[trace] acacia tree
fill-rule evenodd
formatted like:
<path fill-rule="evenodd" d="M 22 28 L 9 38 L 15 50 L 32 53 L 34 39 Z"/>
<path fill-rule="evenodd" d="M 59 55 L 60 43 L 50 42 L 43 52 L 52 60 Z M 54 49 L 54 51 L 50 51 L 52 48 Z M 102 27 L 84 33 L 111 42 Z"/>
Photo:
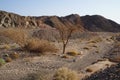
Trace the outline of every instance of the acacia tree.
<path fill-rule="evenodd" d="M 73 27 L 65 28 L 67 27 L 57 27 L 58 30 L 60 35 L 60 39 L 62 40 L 63 48 L 62 52 L 64 55 L 66 48 L 66 47 L 72 34 L 76 29 L 77 31 L 77 28 Z"/>

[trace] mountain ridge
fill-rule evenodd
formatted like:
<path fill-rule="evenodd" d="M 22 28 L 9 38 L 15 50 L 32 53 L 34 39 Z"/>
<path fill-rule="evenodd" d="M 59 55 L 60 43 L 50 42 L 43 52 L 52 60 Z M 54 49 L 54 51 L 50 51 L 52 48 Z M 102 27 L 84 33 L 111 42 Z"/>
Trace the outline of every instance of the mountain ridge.
<path fill-rule="evenodd" d="M 73 14 L 62 17 L 56 16 L 22 16 L 18 14 L 6 12 L 7 11 L 0 11 L 0 27 L 16 27 L 31 28 L 38 28 L 36 27 L 43 28 L 55 28 L 60 26 L 67 27 L 76 27 L 80 28 L 81 31 L 99 32 L 120 32 L 120 24 L 117 23 L 111 20 L 99 15 L 91 15 L 93 16 L 88 15 L 84 16 L 80 16 L 77 14 Z"/>

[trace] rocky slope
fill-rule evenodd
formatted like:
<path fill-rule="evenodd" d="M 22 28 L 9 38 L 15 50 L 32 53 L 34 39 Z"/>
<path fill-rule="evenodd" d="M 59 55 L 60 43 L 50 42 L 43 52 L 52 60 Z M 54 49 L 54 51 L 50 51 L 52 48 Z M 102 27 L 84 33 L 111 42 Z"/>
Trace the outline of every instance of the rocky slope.
<path fill-rule="evenodd" d="M 101 16 L 97 15 L 94 15 L 92 16 L 87 15 L 82 17 L 81 18 L 84 25 L 85 26 L 83 27 L 89 31 L 93 31 L 93 32 L 97 31 L 102 32 L 102 31 L 107 32 L 119 32 L 120 30 L 120 25 L 113 21 L 105 18 Z"/>
<path fill-rule="evenodd" d="M 114 66 L 109 67 L 106 69 L 102 71 L 98 72 L 97 72 L 89 77 L 83 80 L 120 80 L 120 70 L 119 72 L 120 68 L 120 63 Z"/>
<path fill-rule="evenodd" d="M 0 11 L 0 27 L 16 27 L 31 28 L 41 27 L 46 28 L 46 27 L 49 28 L 53 28 L 61 26 L 66 27 L 76 27 L 80 28 L 81 31 L 90 31 L 95 32 L 95 31 L 99 32 L 103 31 L 110 32 L 119 32 L 120 30 L 120 25 L 113 21 L 105 18 L 101 16 L 97 15 L 91 16 L 84 16 L 80 17 L 80 16 L 76 14 L 72 14 L 64 17 L 52 16 L 42 16 L 38 17 L 30 16 L 21 16 L 17 14 L 7 12 L 3 11 Z"/>
<path fill-rule="evenodd" d="M 84 30 L 84 27 L 83 29 L 81 21 L 80 16 L 76 15 L 72 15 L 64 17 L 50 16 L 43 16 L 39 17 L 29 16 L 21 16 L 13 13 L 9 13 L 4 11 L 0 11 L 0 27 L 18 27 L 29 28 L 33 28 L 40 27 L 44 28 L 48 27 L 46 28 L 57 27 L 61 26 L 66 27 L 78 27 L 82 30 Z"/>

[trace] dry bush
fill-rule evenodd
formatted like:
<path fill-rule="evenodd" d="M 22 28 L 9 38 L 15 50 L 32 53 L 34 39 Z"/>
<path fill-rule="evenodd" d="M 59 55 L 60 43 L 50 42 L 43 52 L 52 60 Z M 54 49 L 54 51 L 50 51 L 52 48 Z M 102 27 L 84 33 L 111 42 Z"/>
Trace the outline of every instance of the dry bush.
<path fill-rule="evenodd" d="M 26 41 L 28 37 L 27 33 L 24 29 L 18 28 L 6 28 L 8 29 L 4 29 L 0 31 L 0 35 L 3 36 L 7 37 L 15 42 L 21 46 L 23 46 Z"/>
<path fill-rule="evenodd" d="M 78 55 L 78 53 L 73 51 L 74 52 L 68 52 L 65 54 L 71 55 L 69 56 L 74 56 Z"/>
<path fill-rule="evenodd" d="M 99 51 L 95 51 L 95 53 L 99 53 Z"/>
<path fill-rule="evenodd" d="M 85 47 L 82 49 L 89 50 L 89 48 L 87 47 Z"/>
<path fill-rule="evenodd" d="M 3 49 L 7 49 L 7 50 L 11 48 L 11 46 L 7 44 L 5 44 L 0 48 Z"/>
<path fill-rule="evenodd" d="M 64 56 L 61 56 L 61 58 L 68 58 L 70 57 L 66 55 L 62 55 Z"/>
<path fill-rule="evenodd" d="M 56 49 L 55 45 L 51 44 L 49 41 L 37 39 L 38 38 L 35 38 L 28 40 L 25 46 L 24 47 L 25 50 L 32 52 L 44 53 L 45 52 L 57 52 L 57 47 Z"/>
<path fill-rule="evenodd" d="M 15 53 L 11 53 L 10 56 L 12 59 L 16 59 L 19 58 L 20 55 L 18 53 L 14 52 Z"/>
<path fill-rule="evenodd" d="M 87 68 L 86 71 L 88 72 L 92 72 L 94 71 L 90 68 Z"/>
<path fill-rule="evenodd" d="M 97 48 L 97 46 L 95 45 L 91 46 Z"/>
<path fill-rule="evenodd" d="M 13 60 L 9 57 L 6 57 L 5 60 L 5 62 L 11 62 Z"/>
<path fill-rule="evenodd" d="M 59 68 L 56 72 L 53 77 L 53 80 L 80 80 L 78 78 L 78 74 L 76 72 L 64 67 L 63 68 Z"/>
<path fill-rule="evenodd" d="M 102 41 L 102 39 L 98 37 L 99 38 L 93 38 L 95 39 L 88 42 L 89 43 L 97 43 Z"/>

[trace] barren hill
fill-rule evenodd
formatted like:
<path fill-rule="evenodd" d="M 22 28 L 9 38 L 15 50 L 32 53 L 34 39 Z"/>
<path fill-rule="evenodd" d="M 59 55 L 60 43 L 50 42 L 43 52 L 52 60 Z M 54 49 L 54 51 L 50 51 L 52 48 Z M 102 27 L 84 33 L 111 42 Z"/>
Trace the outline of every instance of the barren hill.
<path fill-rule="evenodd" d="M 21 16 L 13 13 L 9 13 L 4 11 L 0 11 L 0 27 L 17 27 L 30 28 L 34 28 L 38 27 L 47 28 L 45 27 L 49 28 L 54 27 L 54 28 L 58 26 L 71 27 L 78 27 L 82 29 L 80 30 L 84 30 L 84 29 L 81 22 L 80 16 L 76 15 L 72 15 L 64 17 L 50 16 L 43 16 L 39 17 L 29 16 Z"/>
<path fill-rule="evenodd" d="M 54 28 L 58 26 L 71 27 L 78 27 L 82 30 L 80 31 L 85 31 L 100 32 L 119 32 L 120 30 L 120 25 L 113 21 L 105 18 L 101 16 L 97 15 L 89 16 L 90 15 L 84 16 L 80 16 L 77 14 L 72 14 L 64 17 L 52 16 L 42 16 L 38 17 L 32 16 L 23 16 L 16 14 L 3 11 L 0 11 L 0 27 L 16 27 L 31 28 L 36 28 L 40 27 L 47 28 L 45 27 L 50 28 Z"/>
<path fill-rule="evenodd" d="M 84 25 L 84 28 L 88 30 L 88 31 L 97 32 L 95 31 L 100 32 L 119 32 L 120 30 L 120 25 L 113 21 L 105 18 L 105 17 L 99 15 L 95 15 L 91 16 L 87 15 L 86 16 L 82 16 L 81 18 Z"/>

